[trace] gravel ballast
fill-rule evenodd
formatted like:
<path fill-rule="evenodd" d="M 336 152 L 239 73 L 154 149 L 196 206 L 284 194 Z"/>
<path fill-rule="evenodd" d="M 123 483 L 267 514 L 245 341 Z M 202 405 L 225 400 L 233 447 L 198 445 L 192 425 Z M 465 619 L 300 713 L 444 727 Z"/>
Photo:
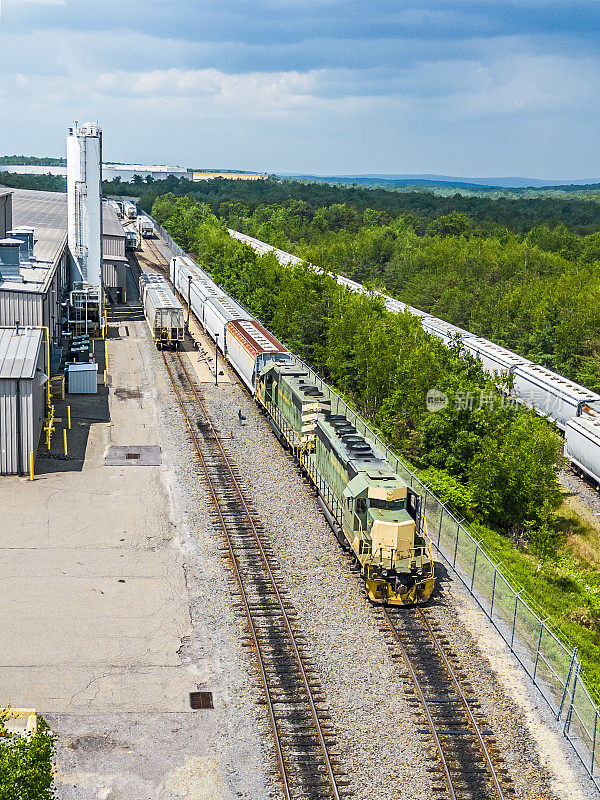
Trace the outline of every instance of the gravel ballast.
<path fill-rule="evenodd" d="M 272 540 L 299 617 L 300 628 L 306 633 L 335 727 L 339 733 L 342 759 L 357 798 L 396 798 L 400 788 L 403 796 L 422 798 L 433 796 L 428 768 L 434 755 L 431 745 L 419 735 L 405 692 L 408 684 L 402 662 L 391 658 L 375 613 L 364 598 L 361 581 L 318 510 L 312 488 L 302 479 L 292 458 L 280 446 L 248 393 L 238 385 L 225 388 L 202 385 L 212 416 L 225 438 Z M 481 649 L 487 652 L 487 636 L 502 641 L 490 625 L 475 638 L 465 623 L 485 626 L 483 615 L 473 612 L 473 603 L 457 583 L 449 579 L 429 611 L 441 625 L 453 651 L 463 663 L 466 676 L 481 697 L 481 708 L 497 741 L 520 798 L 591 798 L 595 794 L 566 745 L 556 743 L 550 715 L 535 698 L 528 708 L 511 696 L 513 685 L 498 678 Z M 540 752 L 540 737 L 534 738 L 528 713 L 541 730 L 548 724 L 548 752 L 559 746 L 561 758 L 574 773 L 567 790 L 552 772 L 552 757 Z M 241 426 L 237 411 L 247 418 Z"/>

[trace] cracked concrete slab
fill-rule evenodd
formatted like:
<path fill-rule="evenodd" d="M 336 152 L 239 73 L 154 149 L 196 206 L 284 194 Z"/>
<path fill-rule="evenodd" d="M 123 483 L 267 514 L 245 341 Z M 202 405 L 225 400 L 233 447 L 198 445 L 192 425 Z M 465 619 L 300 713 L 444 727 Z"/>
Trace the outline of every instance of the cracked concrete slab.
<path fill-rule="evenodd" d="M 7 611 L 0 616 L 0 705 L 36 707 L 56 733 L 56 800 L 239 800 L 266 800 L 273 795 L 265 765 L 264 728 L 257 716 L 257 689 L 248 678 L 247 655 L 239 643 L 240 627 L 232 606 L 229 577 L 217 549 L 221 541 L 207 506 L 207 497 L 193 465 L 193 456 L 162 362 L 142 318 L 129 323 L 129 337 L 107 341 L 110 386 L 97 396 L 70 398 L 73 425 L 69 435 L 69 459 L 61 457 L 62 429 L 67 410 L 57 406 L 57 431 L 50 458 L 38 458 L 36 481 L 8 477 L 0 481 L 0 605 Z M 132 443 L 158 448 L 161 462 L 139 469 L 103 464 L 109 447 L 129 448 Z M 206 689 L 213 693 L 214 710 L 191 710 L 189 692 Z M 129 273 L 128 297 L 135 297 L 135 278 Z"/>
<path fill-rule="evenodd" d="M 145 451 L 160 464 L 157 403 L 150 376 L 134 367 L 140 356 L 135 339 L 109 343 L 109 368 L 115 385 L 131 391 L 89 397 L 87 415 L 102 418 L 101 404 L 108 402 L 109 422 L 91 424 L 81 468 L 73 468 L 73 462 L 51 462 L 52 471 L 41 470 L 34 482 L 11 477 L 0 481 L 0 507 L 5 511 L 0 538 L 0 605 L 11 610 L 0 617 L 0 704 L 38 708 L 41 713 L 84 710 L 178 712 L 189 711 L 189 691 L 195 688 L 193 671 L 183 664 L 178 652 L 184 639 L 191 634 L 189 603 L 181 553 L 175 546 L 168 485 L 164 466 L 147 466 L 142 470 L 104 466 L 104 455 L 109 447 L 124 448 L 130 441 L 151 446 Z M 141 380 L 145 403 L 138 401 Z"/>

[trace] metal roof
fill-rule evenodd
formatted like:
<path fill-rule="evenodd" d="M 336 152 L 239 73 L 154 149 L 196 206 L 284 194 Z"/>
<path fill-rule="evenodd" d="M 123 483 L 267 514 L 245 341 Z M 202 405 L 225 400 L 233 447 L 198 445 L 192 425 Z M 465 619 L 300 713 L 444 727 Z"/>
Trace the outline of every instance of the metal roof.
<path fill-rule="evenodd" d="M 125 232 L 123 227 L 113 206 L 108 203 L 102 203 L 102 235 L 112 236 L 125 237 Z"/>
<path fill-rule="evenodd" d="M 0 280 L 0 290 L 8 290 L 34 293 L 45 292 L 55 273 L 56 266 L 65 249 L 67 240 L 67 193 L 62 193 L 17 189 L 12 189 L 13 228 L 26 225 L 34 228 L 34 260 L 27 266 L 22 265 L 20 271 L 24 281 Z"/>
<path fill-rule="evenodd" d="M 18 335 L 14 327 L 0 328 L 0 379 L 30 379 L 34 377 L 40 349 L 43 337 L 43 328 L 20 328 Z"/>
<path fill-rule="evenodd" d="M 13 189 L 13 227 L 26 224 L 36 229 L 41 228 L 47 228 L 67 230 L 67 193 L 37 191 L 33 190 Z"/>

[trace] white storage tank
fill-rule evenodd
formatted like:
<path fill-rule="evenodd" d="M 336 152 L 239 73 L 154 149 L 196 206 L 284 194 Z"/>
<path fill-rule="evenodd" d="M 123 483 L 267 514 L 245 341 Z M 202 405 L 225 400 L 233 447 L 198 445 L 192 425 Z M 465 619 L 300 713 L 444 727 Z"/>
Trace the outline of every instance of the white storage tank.
<path fill-rule="evenodd" d="M 99 291 L 101 287 L 102 251 L 102 220 L 101 185 L 102 137 L 101 128 L 95 123 L 87 123 L 79 127 L 75 126 L 69 129 L 67 140 L 67 192 L 68 214 L 68 235 L 69 247 L 73 256 L 81 267 L 83 280 Z"/>

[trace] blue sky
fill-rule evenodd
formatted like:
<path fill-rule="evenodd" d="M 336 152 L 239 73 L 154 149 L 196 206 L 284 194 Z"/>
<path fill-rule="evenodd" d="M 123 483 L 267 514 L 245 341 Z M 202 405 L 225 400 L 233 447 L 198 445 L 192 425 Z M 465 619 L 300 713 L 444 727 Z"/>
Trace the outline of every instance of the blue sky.
<path fill-rule="evenodd" d="M 122 0 L 0 0 L 0 153 L 63 154 L 65 129 L 74 120 L 98 120 L 103 128 L 106 159 L 306 173 L 440 173 L 478 177 L 514 175 L 562 179 L 600 177 L 600 2 L 552 1 L 369 0 Z"/>

